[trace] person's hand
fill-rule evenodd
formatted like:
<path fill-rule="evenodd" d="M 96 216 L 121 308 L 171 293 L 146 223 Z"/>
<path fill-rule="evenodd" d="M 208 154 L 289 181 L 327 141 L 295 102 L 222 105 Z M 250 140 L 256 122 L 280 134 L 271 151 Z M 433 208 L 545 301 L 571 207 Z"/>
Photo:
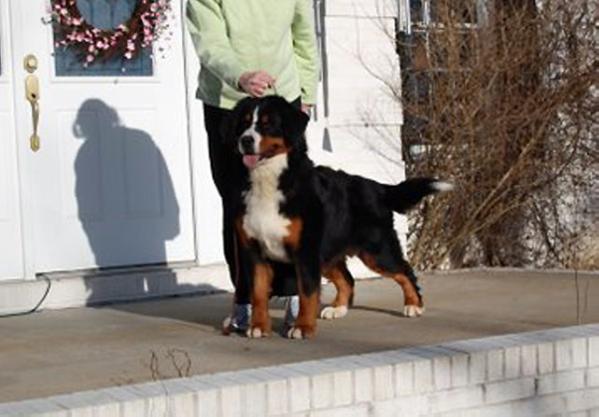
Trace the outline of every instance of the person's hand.
<path fill-rule="evenodd" d="M 244 91 L 251 96 L 255 97 L 259 97 L 263 96 L 266 90 L 274 85 L 275 81 L 275 78 L 265 71 L 260 70 L 258 71 L 249 71 L 242 74 L 239 79 L 239 87 Z"/>
<path fill-rule="evenodd" d="M 301 111 L 308 115 L 309 116 L 311 116 L 311 112 L 312 106 L 311 104 L 301 104 Z"/>

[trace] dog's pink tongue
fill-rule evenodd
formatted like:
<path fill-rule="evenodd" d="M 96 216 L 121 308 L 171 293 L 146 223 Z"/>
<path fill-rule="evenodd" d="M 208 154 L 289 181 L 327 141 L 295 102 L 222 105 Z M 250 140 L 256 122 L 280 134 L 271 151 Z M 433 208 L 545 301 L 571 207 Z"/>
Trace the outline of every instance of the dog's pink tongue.
<path fill-rule="evenodd" d="M 259 157 L 258 155 L 244 155 L 243 158 L 243 162 L 246 167 L 250 168 L 254 168 L 257 163 L 258 163 Z"/>

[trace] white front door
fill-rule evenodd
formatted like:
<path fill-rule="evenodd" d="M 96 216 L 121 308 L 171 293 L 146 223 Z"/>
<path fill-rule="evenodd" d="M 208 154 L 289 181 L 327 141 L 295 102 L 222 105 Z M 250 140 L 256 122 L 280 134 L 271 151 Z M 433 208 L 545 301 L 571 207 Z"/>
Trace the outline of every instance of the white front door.
<path fill-rule="evenodd" d="M 23 197 L 24 251 L 27 274 L 88 268 L 148 264 L 193 260 L 195 256 L 191 195 L 189 149 L 181 23 L 181 0 L 172 0 L 174 16 L 171 26 L 172 32 L 164 56 L 153 57 L 148 53 L 123 67 L 122 60 L 94 65 L 85 70 L 73 54 L 54 47 L 52 27 L 41 22 L 47 20 L 50 0 L 8 0 L 12 39 L 12 74 L 21 193 Z M 84 17 L 100 28 L 115 27 L 127 19 L 137 0 L 76 0 Z M 33 131 L 32 108 L 25 98 L 25 71 L 22 60 L 29 53 L 37 58 L 39 68 L 33 73 L 40 79 L 39 122 L 40 150 L 34 153 L 29 147 L 29 138 Z"/>
<path fill-rule="evenodd" d="M 9 10 L 7 1 L 0 1 L 0 279 L 18 278 L 23 275 L 22 239 L 18 180 L 16 142 L 15 133 L 15 118 L 13 94 L 14 76 L 12 69 L 11 33 L 9 25 Z"/>

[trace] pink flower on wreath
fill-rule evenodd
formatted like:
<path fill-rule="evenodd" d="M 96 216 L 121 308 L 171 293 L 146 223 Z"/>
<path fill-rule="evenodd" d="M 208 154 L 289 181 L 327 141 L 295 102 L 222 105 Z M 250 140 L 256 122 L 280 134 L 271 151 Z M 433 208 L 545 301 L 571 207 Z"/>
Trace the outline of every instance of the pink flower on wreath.
<path fill-rule="evenodd" d="M 169 25 L 165 24 L 168 20 L 167 14 L 171 9 L 170 0 L 138 0 L 139 4 L 144 5 L 145 12 L 139 18 L 141 24 L 137 31 L 133 31 L 124 24 L 120 24 L 117 28 L 107 31 L 102 30 L 89 24 L 77 12 L 75 17 L 71 13 L 77 6 L 77 0 L 51 0 L 48 11 L 53 14 L 52 18 L 56 24 L 61 25 L 63 30 L 62 39 L 56 41 L 56 45 L 75 46 L 86 52 L 83 58 L 83 65 L 87 67 L 106 51 L 111 49 L 115 51 L 123 49 L 123 56 L 128 60 L 133 59 L 137 52 L 152 45 Z"/>

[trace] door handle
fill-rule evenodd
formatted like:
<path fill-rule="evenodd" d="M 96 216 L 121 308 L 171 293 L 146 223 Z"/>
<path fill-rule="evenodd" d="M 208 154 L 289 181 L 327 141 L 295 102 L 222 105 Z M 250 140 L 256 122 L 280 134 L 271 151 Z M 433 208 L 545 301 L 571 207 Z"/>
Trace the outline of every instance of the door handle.
<path fill-rule="evenodd" d="M 27 55 L 24 60 L 24 68 L 29 74 L 25 79 L 26 100 L 30 103 L 32 112 L 33 132 L 30 138 L 30 147 L 32 151 L 37 152 L 40 148 L 40 138 L 38 134 L 38 129 L 40 110 L 39 100 L 40 96 L 39 82 L 38 78 L 34 73 L 37 68 L 37 58 L 33 55 Z"/>

